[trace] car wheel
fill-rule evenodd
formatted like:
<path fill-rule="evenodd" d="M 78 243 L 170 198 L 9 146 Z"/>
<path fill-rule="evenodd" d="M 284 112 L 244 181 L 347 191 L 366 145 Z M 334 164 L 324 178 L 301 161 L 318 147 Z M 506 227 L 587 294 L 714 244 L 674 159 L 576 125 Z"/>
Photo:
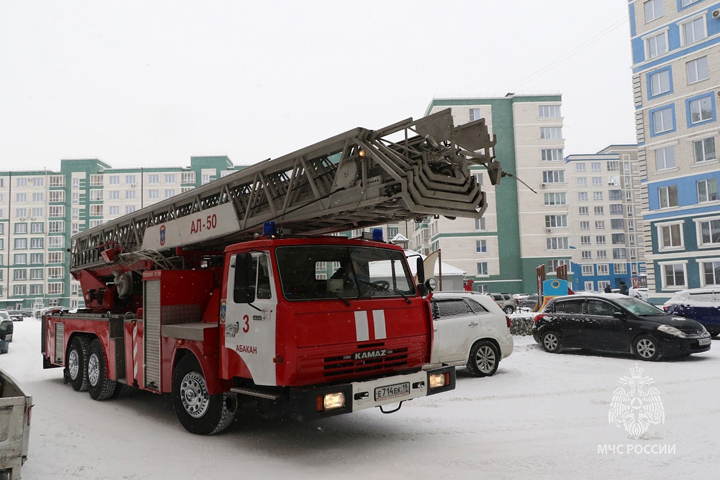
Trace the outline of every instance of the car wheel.
<path fill-rule="evenodd" d="M 559 353 L 562 349 L 562 344 L 561 339 L 558 333 L 552 330 L 546 332 L 542 334 L 541 339 L 541 344 L 543 348 L 546 352 L 553 353 Z"/>
<path fill-rule="evenodd" d="M 513 306 L 507 305 L 509 306 L 505 306 L 504 309 L 503 309 L 506 314 L 510 314 L 514 313 L 515 309 Z"/>
<path fill-rule="evenodd" d="M 654 337 L 647 335 L 642 335 L 635 339 L 633 346 L 633 354 L 639 359 L 646 361 L 658 361 L 661 357 L 660 346 L 658 342 Z"/>
<path fill-rule="evenodd" d="M 468 369 L 473 376 L 479 377 L 492 376 L 498 369 L 500 359 L 500 355 L 497 348 L 492 342 L 485 340 L 480 340 L 474 344 L 471 349 L 467 365 Z"/>
<path fill-rule="evenodd" d="M 71 341 L 66 360 L 66 376 L 74 390 L 82 392 L 88 390 L 87 364 L 89 345 L 88 339 L 83 336 L 77 336 Z"/>
<path fill-rule="evenodd" d="M 93 399 L 101 401 L 110 398 L 114 393 L 116 386 L 116 382 L 108 377 L 107 365 L 104 350 L 100 340 L 96 339 L 90 343 L 87 365 L 88 391 L 90 395 Z"/>
<path fill-rule="evenodd" d="M 171 397 L 174 409 L 178 418 L 185 429 L 194 434 L 207 435 L 212 435 L 220 432 L 229 426 L 234 417 L 238 404 L 235 394 L 227 392 L 214 395 L 210 395 L 207 390 L 207 385 L 199 363 L 193 355 L 187 355 L 180 360 L 174 371 Z"/>

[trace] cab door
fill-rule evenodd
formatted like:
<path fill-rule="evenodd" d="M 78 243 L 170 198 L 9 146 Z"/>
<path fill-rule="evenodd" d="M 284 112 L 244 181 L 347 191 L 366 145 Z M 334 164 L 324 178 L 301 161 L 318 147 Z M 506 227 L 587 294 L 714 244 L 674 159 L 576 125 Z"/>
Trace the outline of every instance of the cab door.
<path fill-rule="evenodd" d="M 225 319 L 225 346 L 239 355 L 247 366 L 255 383 L 259 385 L 277 385 L 275 364 L 273 360 L 276 356 L 276 326 L 277 296 L 269 252 L 253 252 L 244 254 L 237 254 L 231 259 L 228 280 Z"/>

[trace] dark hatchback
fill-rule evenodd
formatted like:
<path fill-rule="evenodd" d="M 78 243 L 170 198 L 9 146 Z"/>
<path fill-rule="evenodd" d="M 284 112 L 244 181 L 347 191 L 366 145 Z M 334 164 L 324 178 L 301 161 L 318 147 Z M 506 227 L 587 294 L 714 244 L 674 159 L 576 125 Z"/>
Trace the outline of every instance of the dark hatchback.
<path fill-rule="evenodd" d="M 672 316 L 645 302 L 629 296 L 617 294 L 593 295 L 572 295 L 553 298 L 535 318 L 533 333 L 535 339 L 547 352 L 558 353 L 565 348 L 577 348 L 604 351 L 631 353 L 641 360 L 654 361 L 666 356 L 683 356 L 708 351 L 711 347 L 710 333 L 697 321 Z"/>

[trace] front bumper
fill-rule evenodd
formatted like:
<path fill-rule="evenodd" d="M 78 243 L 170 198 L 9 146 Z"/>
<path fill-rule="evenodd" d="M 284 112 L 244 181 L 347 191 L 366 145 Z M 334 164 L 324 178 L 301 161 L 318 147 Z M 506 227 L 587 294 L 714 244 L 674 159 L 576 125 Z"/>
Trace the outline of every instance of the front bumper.
<path fill-rule="evenodd" d="M 685 338 L 671 337 L 673 338 L 663 337 L 661 340 L 661 350 L 665 356 L 679 356 L 705 352 L 710 350 L 712 341 L 710 335 L 705 336 L 707 337 Z"/>
<path fill-rule="evenodd" d="M 444 367 L 402 375 L 397 375 L 364 381 L 307 389 L 291 388 L 289 394 L 288 403 L 284 406 L 287 411 L 300 415 L 304 418 L 319 418 L 348 413 L 374 407 L 379 407 L 406 401 L 455 389 L 456 381 L 455 367 Z M 322 398 L 326 395 L 342 393 L 344 397 L 344 403 L 340 408 L 328 409 L 322 408 Z M 443 375 L 446 381 L 442 387 L 430 388 L 430 378 L 434 375 Z"/>

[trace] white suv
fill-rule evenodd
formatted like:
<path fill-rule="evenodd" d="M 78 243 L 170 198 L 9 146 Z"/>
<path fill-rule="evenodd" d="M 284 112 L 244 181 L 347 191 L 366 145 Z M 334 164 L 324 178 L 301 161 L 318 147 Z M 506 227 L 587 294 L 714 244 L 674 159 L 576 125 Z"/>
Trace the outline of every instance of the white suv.
<path fill-rule="evenodd" d="M 510 320 L 490 296 L 471 292 L 438 292 L 433 294 L 431 301 L 433 315 L 434 335 L 431 359 L 431 365 L 467 366 L 470 373 L 475 376 L 491 376 L 496 372 L 501 359 L 511 355 L 513 348 L 513 338 L 510 332 Z"/>

